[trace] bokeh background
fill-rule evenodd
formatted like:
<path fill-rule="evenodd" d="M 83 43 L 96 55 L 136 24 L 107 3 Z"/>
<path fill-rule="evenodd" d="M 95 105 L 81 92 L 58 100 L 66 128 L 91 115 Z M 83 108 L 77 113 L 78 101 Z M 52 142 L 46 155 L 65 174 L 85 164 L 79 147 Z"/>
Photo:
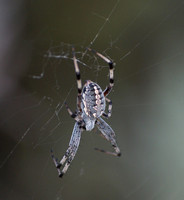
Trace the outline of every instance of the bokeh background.
<path fill-rule="evenodd" d="M 45 0 L 29 1 L 15 0 L 0 2 L 0 99 L 0 199 L 11 200 L 39 199 L 51 200 L 86 199 L 90 200 L 95 199 L 106 200 L 110 199 L 123 200 L 184 200 L 184 195 L 184 144 L 184 79 L 184 37 L 184 5 L 182 0 L 130 0 L 90 1 L 78 0 L 74 1 L 58 0 L 51 1 Z M 110 144 L 101 138 L 95 128 L 92 132 L 83 132 L 80 146 L 77 154 L 71 166 L 63 179 L 59 179 L 57 173 L 50 156 L 51 147 L 58 158 L 62 157 L 68 145 L 74 123 L 63 106 L 65 99 L 74 111 L 76 104 L 76 84 L 73 63 L 71 57 L 71 45 L 75 45 L 76 51 L 83 80 L 91 79 L 97 82 L 104 88 L 108 83 L 108 66 L 89 52 L 86 52 L 85 47 L 89 46 L 109 57 L 116 63 L 115 74 L 115 86 L 109 97 L 113 102 L 113 115 L 107 121 L 116 132 L 118 144 L 122 152 L 122 157 L 118 158 L 102 154 L 93 150 L 96 147 L 111 150 Z"/>

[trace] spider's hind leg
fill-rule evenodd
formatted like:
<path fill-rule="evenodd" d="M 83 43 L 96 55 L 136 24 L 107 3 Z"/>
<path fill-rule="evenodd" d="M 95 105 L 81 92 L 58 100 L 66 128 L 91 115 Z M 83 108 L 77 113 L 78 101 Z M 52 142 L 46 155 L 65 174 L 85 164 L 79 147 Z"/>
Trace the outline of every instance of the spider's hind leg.
<path fill-rule="evenodd" d="M 97 127 L 100 131 L 101 132 L 103 137 L 110 142 L 113 148 L 114 148 L 114 152 L 105 151 L 105 150 L 97 148 L 94 149 L 96 150 L 110 155 L 117 156 L 121 156 L 121 153 L 119 148 L 116 142 L 115 135 L 114 131 L 112 129 L 102 118 L 98 118 L 96 123 Z"/>
<path fill-rule="evenodd" d="M 115 150 L 115 152 L 112 152 L 101 149 L 97 148 L 94 148 L 95 150 L 106 154 L 120 157 L 121 155 L 121 153 L 118 147 L 117 146 L 113 146 Z"/>
<path fill-rule="evenodd" d="M 59 177 L 62 177 L 67 171 L 70 165 L 76 154 L 77 150 L 79 146 L 81 136 L 81 132 L 82 130 L 79 122 L 76 122 L 74 126 L 71 138 L 69 144 L 69 146 L 65 154 L 59 163 L 56 157 L 55 159 L 53 152 L 51 152 L 51 155 L 54 163 L 58 171 Z M 63 169 L 61 171 L 60 168 L 64 165 Z M 63 164 L 66 163 L 65 165 Z"/>
<path fill-rule="evenodd" d="M 60 161 L 59 163 L 57 157 L 56 159 L 53 153 L 53 150 L 51 150 L 51 156 L 55 165 L 55 166 L 57 169 L 59 176 L 60 178 L 62 174 L 60 169 L 62 165 L 61 165 Z"/>
<path fill-rule="evenodd" d="M 51 150 L 51 156 L 54 163 L 57 169 L 58 167 L 58 170 L 61 166 L 61 165 L 58 161 L 58 160 L 54 155 L 52 148 Z"/>
<path fill-rule="evenodd" d="M 63 157 L 59 163 L 57 158 L 55 158 L 55 157 L 52 150 L 51 151 L 51 156 L 56 167 L 58 172 L 59 177 L 62 177 L 66 172 L 67 171 L 71 161 L 70 161 L 67 159 L 73 160 L 74 156 L 72 158 L 70 151 L 71 153 L 70 147 L 69 147 L 66 152 L 64 156 Z M 65 161 L 66 163 L 63 169 L 61 170 L 60 168 L 64 165 Z"/>

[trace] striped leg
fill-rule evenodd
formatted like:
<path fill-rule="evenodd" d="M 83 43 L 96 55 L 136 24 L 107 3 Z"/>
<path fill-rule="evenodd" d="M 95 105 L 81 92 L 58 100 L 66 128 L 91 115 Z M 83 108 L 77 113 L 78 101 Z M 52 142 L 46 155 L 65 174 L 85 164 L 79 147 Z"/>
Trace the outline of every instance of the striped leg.
<path fill-rule="evenodd" d="M 71 117 L 77 122 L 78 122 L 78 123 L 80 126 L 80 128 L 85 130 L 85 128 L 86 130 L 85 125 L 80 115 L 77 115 L 77 112 L 72 112 L 67 103 L 65 101 L 65 105 L 68 112 Z"/>
<path fill-rule="evenodd" d="M 92 49 L 88 48 L 89 51 L 91 51 L 101 58 L 106 62 L 109 64 L 109 86 L 107 86 L 103 93 L 104 93 L 104 96 L 107 96 L 110 92 L 112 88 L 114 85 L 114 64 L 111 60 L 99 53 Z"/>
<path fill-rule="evenodd" d="M 108 113 L 106 114 L 107 113 L 103 113 L 103 116 L 107 118 L 110 118 L 112 113 L 112 101 L 106 97 L 106 101 L 108 102 Z"/>
<path fill-rule="evenodd" d="M 72 112 L 67 103 L 66 102 L 64 103 L 69 114 L 69 115 L 77 121 L 78 121 L 77 115 L 76 112 Z"/>
<path fill-rule="evenodd" d="M 78 122 L 76 122 L 74 126 L 71 138 L 69 144 L 69 146 L 65 154 L 59 163 L 56 158 L 55 158 L 53 153 L 51 150 L 51 155 L 54 163 L 58 171 L 59 177 L 62 177 L 67 171 L 69 167 L 77 152 L 80 142 L 81 134 L 82 130 Z M 61 171 L 60 168 L 64 165 L 63 169 Z"/>
<path fill-rule="evenodd" d="M 73 58 L 75 70 L 77 81 L 78 94 L 77 101 L 77 106 L 79 111 L 82 111 L 81 106 L 81 98 L 82 86 L 82 82 L 80 76 L 80 72 L 79 68 L 75 54 L 75 49 L 76 48 L 72 47 Z"/>

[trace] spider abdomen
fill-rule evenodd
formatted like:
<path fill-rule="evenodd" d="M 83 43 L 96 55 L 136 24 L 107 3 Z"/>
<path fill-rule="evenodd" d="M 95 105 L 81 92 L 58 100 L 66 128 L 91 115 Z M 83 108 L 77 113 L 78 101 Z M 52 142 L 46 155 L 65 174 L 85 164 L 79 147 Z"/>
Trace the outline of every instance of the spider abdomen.
<path fill-rule="evenodd" d="M 82 92 L 82 107 L 83 111 L 88 117 L 93 118 L 91 119 L 97 118 L 101 116 L 105 109 L 105 98 L 102 90 L 100 86 L 97 84 L 89 80 L 88 80 L 84 86 Z"/>

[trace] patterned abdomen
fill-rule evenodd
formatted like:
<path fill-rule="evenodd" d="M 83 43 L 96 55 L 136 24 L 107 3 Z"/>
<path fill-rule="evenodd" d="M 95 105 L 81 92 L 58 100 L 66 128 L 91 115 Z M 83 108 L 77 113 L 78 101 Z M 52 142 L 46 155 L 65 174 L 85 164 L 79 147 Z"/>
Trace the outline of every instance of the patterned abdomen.
<path fill-rule="evenodd" d="M 82 108 L 84 112 L 88 117 L 93 119 L 96 118 L 100 117 L 105 110 L 105 98 L 102 90 L 100 86 L 97 84 L 89 80 L 88 80 L 84 86 L 83 88 L 82 95 Z"/>

